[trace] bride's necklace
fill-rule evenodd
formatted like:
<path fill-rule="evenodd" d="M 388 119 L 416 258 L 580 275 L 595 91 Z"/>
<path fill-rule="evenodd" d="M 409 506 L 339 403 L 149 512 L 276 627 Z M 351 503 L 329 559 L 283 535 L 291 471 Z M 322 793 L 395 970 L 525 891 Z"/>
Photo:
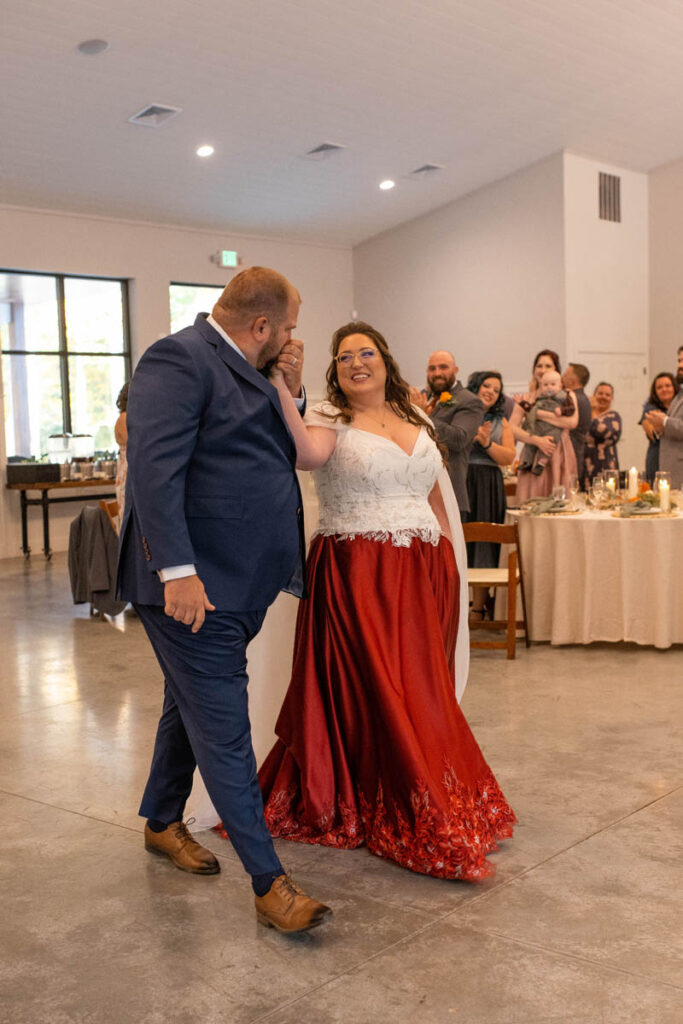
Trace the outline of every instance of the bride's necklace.
<path fill-rule="evenodd" d="M 387 406 L 385 402 L 383 409 L 381 419 L 377 419 L 376 417 L 372 416 L 366 411 L 362 414 L 364 415 L 373 422 L 379 425 L 381 429 L 386 430 Z"/>

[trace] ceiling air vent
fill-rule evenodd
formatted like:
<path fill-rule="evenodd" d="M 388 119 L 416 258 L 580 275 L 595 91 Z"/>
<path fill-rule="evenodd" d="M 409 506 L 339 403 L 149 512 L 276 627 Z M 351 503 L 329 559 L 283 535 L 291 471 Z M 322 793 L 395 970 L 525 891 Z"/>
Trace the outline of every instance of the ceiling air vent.
<path fill-rule="evenodd" d="M 620 177 L 600 172 L 599 175 L 599 218 L 609 221 L 616 222 L 621 222 L 620 194 Z"/>
<path fill-rule="evenodd" d="M 181 108 L 172 107 L 159 104 L 150 104 L 128 119 L 129 122 L 136 125 L 158 128 L 177 115 L 182 112 Z"/>
<path fill-rule="evenodd" d="M 324 142 L 303 155 L 303 158 L 316 161 L 326 160 L 336 152 L 348 147 L 331 142 Z"/>
<path fill-rule="evenodd" d="M 444 168 L 444 165 L 440 165 L 432 163 L 426 163 L 410 172 L 407 177 L 417 180 L 424 180 L 429 177 L 430 177 L 436 172 Z"/>

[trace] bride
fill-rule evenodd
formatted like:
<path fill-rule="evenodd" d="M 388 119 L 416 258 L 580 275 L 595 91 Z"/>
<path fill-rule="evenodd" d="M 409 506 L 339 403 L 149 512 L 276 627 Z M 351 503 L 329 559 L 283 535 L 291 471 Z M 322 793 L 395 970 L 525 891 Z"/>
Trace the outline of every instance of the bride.
<path fill-rule="evenodd" d="M 301 418 L 278 371 L 273 379 L 297 447 L 299 468 L 313 470 L 320 503 L 320 522 L 309 551 L 307 570 L 309 596 L 299 605 L 291 682 L 276 725 L 277 741 L 259 772 L 267 822 L 274 837 L 345 848 L 367 845 L 369 850 L 414 871 L 440 877 L 478 880 L 492 873 L 486 857 L 502 838 L 510 836 L 515 819 L 455 700 L 464 687 L 468 666 L 466 559 L 459 516 L 431 422 L 410 404 L 408 389 L 382 335 L 368 324 L 352 323 L 340 328 L 333 337 L 333 359 L 327 373 L 328 399 Z"/>

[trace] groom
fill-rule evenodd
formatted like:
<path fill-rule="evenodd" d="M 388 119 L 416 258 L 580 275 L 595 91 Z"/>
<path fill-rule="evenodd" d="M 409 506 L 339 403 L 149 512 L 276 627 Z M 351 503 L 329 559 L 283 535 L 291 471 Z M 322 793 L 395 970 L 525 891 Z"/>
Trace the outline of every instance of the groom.
<path fill-rule="evenodd" d="M 165 676 L 165 693 L 150 773 L 139 813 L 146 818 L 145 844 L 148 851 L 166 856 L 178 869 L 210 875 L 221 870 L 216 857 L 193 840 L 182 821 L 196 763 L 235 849 L 251 878 L 259 922 L 286 932 L 302 931 L 320 924 L 332 911 L 302 893 L 284 872 L 266 826 L 251 740 L 247 698 L 246 647 L 259 631 L 268 608 L 281 589 L 302 596 L 304 547 L 301 497 L 295 471 L 296 449 L 284 420 L 278 394 L 264 374 L 276 363 L 295 399 L 301 394 L 302 343 L 291 339 L 301 302 L 298 292 L 281 274 L 267 268 L 253 267 L 238 274 L 224 290 L 210 316 L 198 315 L 194 325 L 153 344 L 142 356 L 131 384 L 127 408 L 128 446 L 127 498 L 121 533 L 118 586 L 122 599 L 133 601 Z"/>

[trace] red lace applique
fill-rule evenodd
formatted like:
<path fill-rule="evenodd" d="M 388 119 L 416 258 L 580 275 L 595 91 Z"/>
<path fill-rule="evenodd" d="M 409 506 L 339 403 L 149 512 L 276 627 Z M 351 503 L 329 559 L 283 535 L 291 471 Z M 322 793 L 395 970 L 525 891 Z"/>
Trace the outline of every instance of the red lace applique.
<path fill-rule="evenodd" d="M 453 769 L 447 766 L 442 781 L 447 811 L 436 809 L 426 786 L 419 782 L 410 794 L 410 817 L 394 803 L 391 811 L 387 808 L 381 782 L 373 803 L 362 793 L 358 793 L 358 807 L 350 807 L 340 801 L 313 822 L 298 821 L 296 810 L 299 794 L 296 786 L 272 792 L 265 807 L 266 822 L 273 836 L 338 848 L 353 849 L 365 844 L 371 852 L 416 872 L 444 878 L 480 881 L 493 874 L 495 868 L 486 861 L 486 856 L 497 848 L 498 841 L 511 836 L 516 819 L 493 775 L 489 773 L 473 790 L 459 782 Z M 228 838 L 221 825 L 215 829 Z"/>

